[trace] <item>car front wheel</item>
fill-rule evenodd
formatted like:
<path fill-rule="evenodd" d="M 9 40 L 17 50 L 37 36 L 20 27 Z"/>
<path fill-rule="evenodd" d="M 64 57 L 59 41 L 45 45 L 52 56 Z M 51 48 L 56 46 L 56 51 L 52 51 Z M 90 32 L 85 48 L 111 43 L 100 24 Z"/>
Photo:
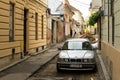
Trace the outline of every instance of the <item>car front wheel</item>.
<path fill-rule="evenodd" d="M 61 70 L 58 65 L 56 65 L 57 69 L 57 72 L 61 72 Z"/>
<path fill-rule="evenodd" d="M 97 67 L 96 64 L 93 70 L 93 72 L 95 72 L 96 74 L 97 70 Z"/>

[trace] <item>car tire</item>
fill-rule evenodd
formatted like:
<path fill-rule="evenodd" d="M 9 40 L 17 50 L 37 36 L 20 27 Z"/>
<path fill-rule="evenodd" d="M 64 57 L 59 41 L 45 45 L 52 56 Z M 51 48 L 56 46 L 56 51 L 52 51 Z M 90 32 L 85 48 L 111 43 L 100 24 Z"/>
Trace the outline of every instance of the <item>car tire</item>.
<path fill-rule="evenodd" d="M 97 67 L 96 64 L 93 70 L 94 73 L 98 72 L 97 71 Z"/>
<path fill-rule="evenodd" d="M 56 68 L 57 66 L 57 72 L 60 73 L 61 71 L 61 70 L 57 64 Z"/>

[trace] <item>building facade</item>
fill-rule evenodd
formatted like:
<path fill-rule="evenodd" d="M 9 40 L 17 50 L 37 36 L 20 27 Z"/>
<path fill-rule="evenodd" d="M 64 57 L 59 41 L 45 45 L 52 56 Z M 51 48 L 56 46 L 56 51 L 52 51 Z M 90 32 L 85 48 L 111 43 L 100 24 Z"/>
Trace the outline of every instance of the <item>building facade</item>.
<path fill-rule="evenodd" d="M 102 6 L 101 10 L 103 14 L 102 15 L 100 19 L 101 21 L 100 32 L 101 48 L 101 54 L 103 59 L 108 73 L 110 78 L 110 80 L 120 80 L 120 61 L 119 63 L 120 59 L 120 41 L 119 43 L 120 39 L 120 14 L 119 16 L 120 12 L 120 6 L 119 8 L 120 3 L 120 0 L 102 0 Z"/>
<path fill-rule="evenodd" d="M 68 0 L 63 0 L 64 8 L 64 20 L 65 18 L 64 23 L 64 25 L 65 29 L 64 27 L 65 33 L 65 37 L 67 38 L 72 36 L 72 25 L 73 27 L 72 22 L 72 17 L 74 14 L 74 12 L 71 5 L 70 5 Z"/>
<path fill-rule="evenodd" d="M 77 23 L 76 22 L 77 29 L 77 33 L 81 33 L 80 32 L 82 33 L 83 31 L 84 19 L 81 12 L 79 10 L 75 10 L 74 13 L 73 17 L 72 17 Z"/>
<path fill-rule="evenodd" d="M 0 0 L 0 26 L 0 59 L 4 59 L 4 58 L 8 60 L 9 61 L 13 59 L 14 59 L 17 55 L 18 59 L 24 58 L 25 55 L 36 53 L 40 51 L 45 49 L 46 47 L 46 41 L 47 43 L 46 36 L 47 26 L 46 21 L 46 13 L 47 5 L 46 0 L 42 1 L 44 0 Z"/>
<path fill-rule="evenodd" d="M 63 30 L 63 16 L 64 18 L 63 14 L 64 15 L 62 10 L 61 9 L 62 5 L 61 7 L 62 3 L 62 2 L 58 0 L 51 0 L 53 1 L 49 0 L 48 1 L 48 7 L 49 13 L 47 17 L 49 18 L 47 18 L 48 20 L 48 41 L 49 47 L 51 45 L 55 45 L 57 43 L 62 41 L 64 36 L 63 33 L 64 35 Z"/>

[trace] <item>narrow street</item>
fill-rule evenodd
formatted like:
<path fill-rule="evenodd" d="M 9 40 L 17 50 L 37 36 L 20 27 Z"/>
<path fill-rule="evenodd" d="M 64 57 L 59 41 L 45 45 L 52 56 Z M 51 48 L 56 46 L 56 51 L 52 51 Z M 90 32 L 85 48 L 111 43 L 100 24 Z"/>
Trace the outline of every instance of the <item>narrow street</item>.
<path fill-rule="evenodd" d="M 47 64 L 41 68 L 27 80 L 99 80 L 98 77 L 99 79 L 98 72 L 86 71 L 63 71 L 59 73 L 57 72 L 56 67 L 56 60 L 57 58 L 56 57 Z"/>
<path fill-rule="evenodd" d="M 33 56 L 24 61 L 21 62 L 12 67 L 5 70 L 0 73 L 0 80 L 103 80 L 105 79 L 100 79 L 99 75 L 100 75 L 102 74 L 98 71 L 101 69 L 98 68 L 97 72 L 89 71 L 63 71 L 59 73 L 57 72 L 56 67 L 57 56 L 59 51 L 56 49 L 63 44 L 62 43 L 58 44 L 57 45 L 41 54 L 35 55 L 37 56 Z M 99 62 L 97 57 L 96 56 L 97 64 L 99 63 Z"/>
<path fill-rule="evenodd" d="M 120 0 L 0 0 L 0 58 L 0 80 L 120 80 L 120 5 Z M 72 40 L 64 41 L 70 38 L 88 38 L 88 40 L 80 42 L 74 39 Z M 96 70 L 96 64 L 97 62 L 97 72 L 89 71 L 66 71 L 58 72 L 61 70 Z M 65 42 L 65 46 L 62 47 L 60 46 Z M 85 50 L 84 44 L 87 48 Z M 56 67 L 56 61 L 57 63 L 57 70 Z M 60 52 L 58 48 L 61 50 Z M 61 54 L 58 56 L 59 53 Z M 95 61 L 96 58 L 96 62 Z"/>

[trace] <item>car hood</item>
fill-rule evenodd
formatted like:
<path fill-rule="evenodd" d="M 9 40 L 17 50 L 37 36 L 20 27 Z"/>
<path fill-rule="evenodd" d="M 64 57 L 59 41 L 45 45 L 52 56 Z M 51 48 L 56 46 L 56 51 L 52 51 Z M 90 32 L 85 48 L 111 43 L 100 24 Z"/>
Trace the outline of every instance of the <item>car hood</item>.
<path fill-rule="evenodd" d="M 80 59 L 85 58 L 93 58 L 94 56 L 94 52 L 89 50 L 79 50 L 81 51 L 77 50 L 64 50 L 66 51 L 62 51 L 59 53 L 59 57 L 62 58 L 76 58 Z"/>

